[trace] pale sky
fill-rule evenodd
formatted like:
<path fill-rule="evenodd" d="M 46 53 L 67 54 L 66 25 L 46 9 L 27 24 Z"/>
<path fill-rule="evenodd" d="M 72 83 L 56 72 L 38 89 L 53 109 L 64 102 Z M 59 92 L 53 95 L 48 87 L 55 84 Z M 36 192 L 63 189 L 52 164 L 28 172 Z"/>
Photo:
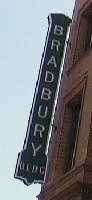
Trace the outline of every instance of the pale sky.
<path fill-rule="evenodd" d="M 40 191 L 40 184 L 33 184 L 29 186 L 24 185 L 23 182 L 17 179 L 14 179 L 14 174 L 18 153 L 22 150 L 27 128 L 29 115 L 31 107 L 36 82 L 40 65 L 41 58 L 44 47 L 46 35 L 47 34 L 48 22 L 47 18 L 50 13 L 62 13 L 70 17 L 72 16 L 73 9 L 75 0 L 63 0 L 24 0 L 0 0 L 0 72 L 0 111 L 0 132 L 1 136 L 0 143 L 0 199 L 5 200 L 37 200 L 36 195 L 38 195 Z"/>

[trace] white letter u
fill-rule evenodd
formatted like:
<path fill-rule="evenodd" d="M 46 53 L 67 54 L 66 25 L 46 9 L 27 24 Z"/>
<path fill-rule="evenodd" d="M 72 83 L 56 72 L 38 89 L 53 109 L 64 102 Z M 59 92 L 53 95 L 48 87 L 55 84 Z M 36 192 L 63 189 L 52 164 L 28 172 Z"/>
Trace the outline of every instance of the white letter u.
<path fill-rule="evenodd" d="M 45 107 L 45 110 L 43 114 L 42 113 L 42 106 L 40 104 L 38 112 L 38 116 L 41 118 L 46 118 L 48 110 L 48 107 Z"/>

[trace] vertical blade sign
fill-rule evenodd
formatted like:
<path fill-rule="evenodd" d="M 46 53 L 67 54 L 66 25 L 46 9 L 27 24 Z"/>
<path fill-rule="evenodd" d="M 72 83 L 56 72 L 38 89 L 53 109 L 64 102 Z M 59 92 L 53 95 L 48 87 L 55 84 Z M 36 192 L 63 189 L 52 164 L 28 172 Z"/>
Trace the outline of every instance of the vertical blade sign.
<path fill-rule="evenodd" d="M 64 47 L 66 37 L 67 29 L 71 21 L 68 17 L 62 14 L 50 14 L 48 18 L 48 25 L 49 23 L 44 51 L 42 57 L 39 73 L 34 95 L 32 107 L 30 114 L 29 119 L 26 136 L 24 143 L 23 149 L 18 155 L 18 157 L 15 172 L 14 177 L 19 179 L 23 181 L 26 185 L 30 185 L 34 182 L 41 183 L 44 181 L 44 177 L 46 165 L 46 160 L 47 160 L 45 152 L 46 148 L 47 141 L 50 124 L 52 115 L 53 108 L 58 81 L 62 57 L 63 57 Z"/>

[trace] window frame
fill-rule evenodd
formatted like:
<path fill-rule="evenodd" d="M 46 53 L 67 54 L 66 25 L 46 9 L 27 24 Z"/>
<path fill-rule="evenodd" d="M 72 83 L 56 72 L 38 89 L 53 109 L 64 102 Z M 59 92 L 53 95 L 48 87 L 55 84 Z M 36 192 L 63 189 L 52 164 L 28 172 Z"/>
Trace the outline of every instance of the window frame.
<path fill-rule="evenodd" d="M 79 10 L 77 19 L 78 23 L 76 34 L 75 41 L 76 39 L 74 50 L 72 62 L 72 66 L 74 66 L 76 64 L 86 55 L 92 50 L 92 26 L 90 22 L 91 21 L 92 23 L 92 2 L 89 3 L 88 1 L 83 7 Z M 91 25 L 90 31 L 91 29 L 90 39 L 89 46 L 86 47 L 86 43 L 87 37 L 89 31 L 86 30 L 89 29 L 90 25 Z M 85 44 L 84 42 L 85 40 Z"/>

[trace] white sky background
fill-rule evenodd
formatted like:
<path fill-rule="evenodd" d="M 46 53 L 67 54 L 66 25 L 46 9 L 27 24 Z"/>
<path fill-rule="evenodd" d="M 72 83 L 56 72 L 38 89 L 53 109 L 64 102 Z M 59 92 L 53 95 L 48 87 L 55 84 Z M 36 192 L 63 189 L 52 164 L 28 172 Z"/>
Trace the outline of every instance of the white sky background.
<path fill-rule="evenodd" d="M 40 184 L 33 184 L 30 186 L 25 186 L 22 181 L 13 178 L 18 154 L 22 149 L 26 133 L 27 125 L 33 97 L 36 82 L 41 59 L 46 37 L 48 25 L 47 16 L 51 13 L 63 13 L 71 17 L 72 15 L 74 4 L 74 0 L 35 0 L 0 0 L 0 136 L 1 134 L 0 141 L 0 199 L 5 200 L 34 200 L 38 199 L 35 197 L 40 191 Z"/>

